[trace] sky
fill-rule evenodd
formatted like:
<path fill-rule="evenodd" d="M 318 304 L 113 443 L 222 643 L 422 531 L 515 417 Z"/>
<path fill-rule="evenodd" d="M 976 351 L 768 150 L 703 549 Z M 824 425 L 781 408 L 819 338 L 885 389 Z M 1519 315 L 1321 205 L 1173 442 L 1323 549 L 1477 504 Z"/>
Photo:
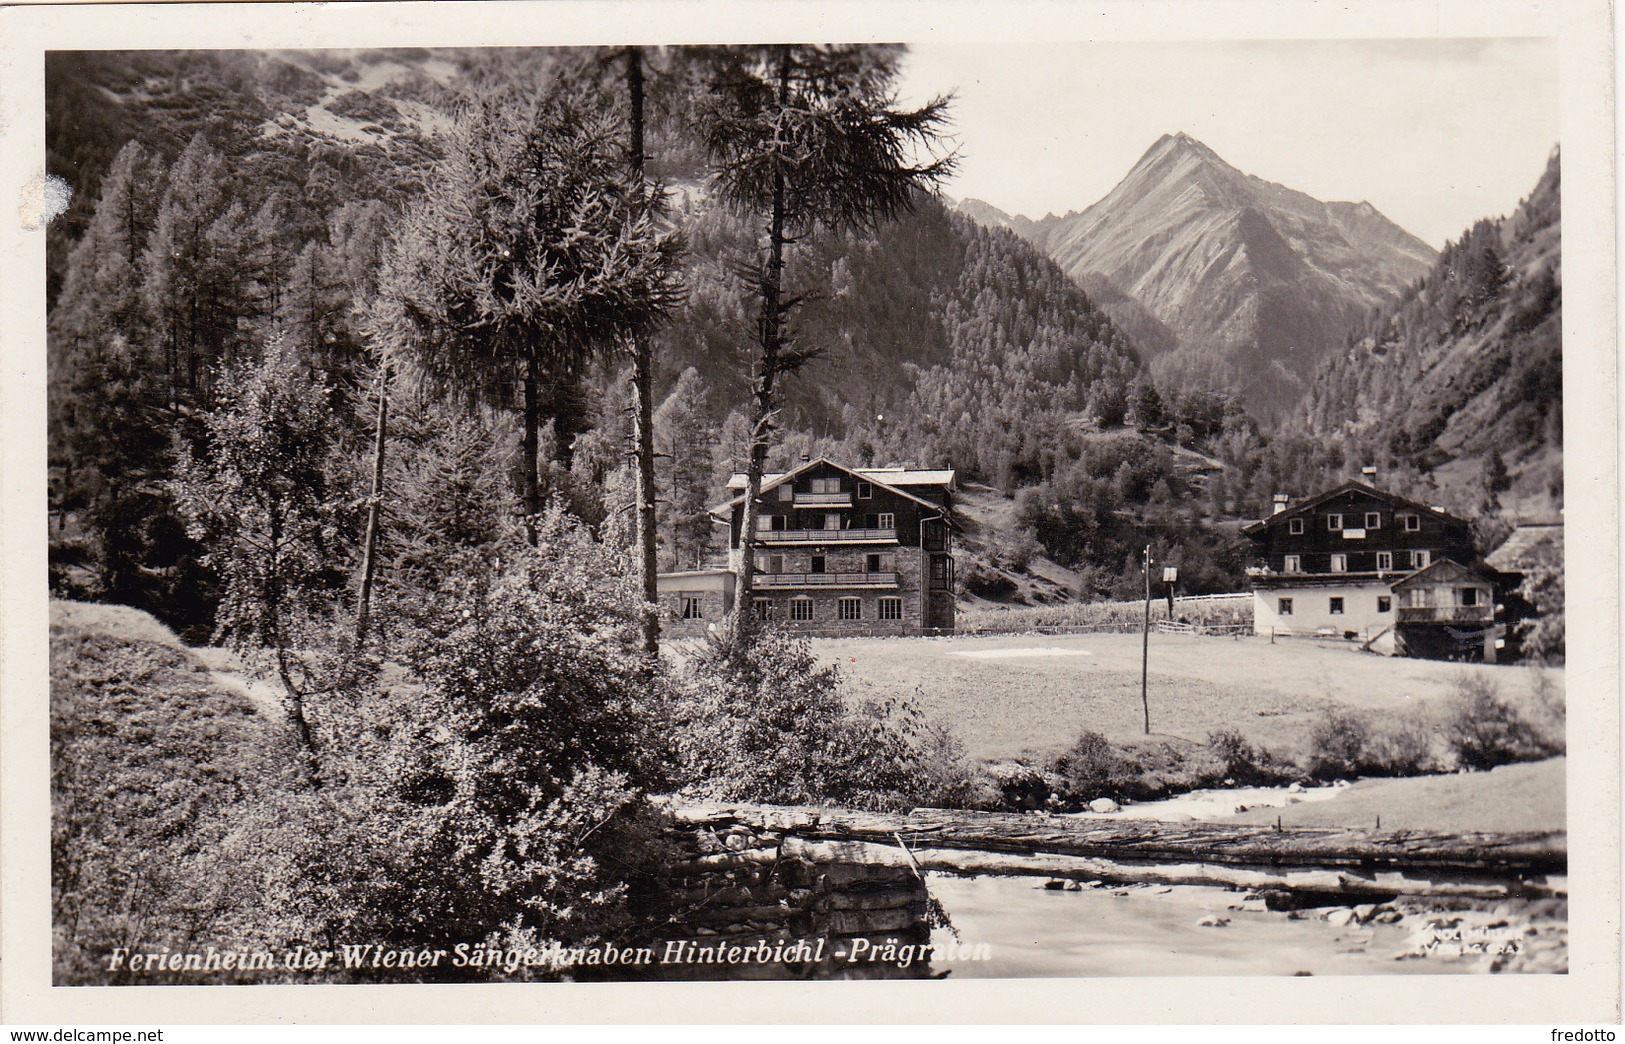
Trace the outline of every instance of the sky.
<path fill-rule="evenodd" d="M 1534 187 L 1559 136 L 1557 47 L 1550 39 L 1455 39 L 965 44 L 912 45 L 902 73 L 901 97 L 912 104 L 951 90 L 953 133 L 960 151 L 960 169 L 943 190 L 955 198 L 974 197 L 1029 218 L 1085 208 L 1106 194 L 1162 134 L 1184 131 L 1240 170 L 1326 200 L 1368 201 L 1391 220 L 1438 248 L 1479 218 L 1509 214 Z"/>

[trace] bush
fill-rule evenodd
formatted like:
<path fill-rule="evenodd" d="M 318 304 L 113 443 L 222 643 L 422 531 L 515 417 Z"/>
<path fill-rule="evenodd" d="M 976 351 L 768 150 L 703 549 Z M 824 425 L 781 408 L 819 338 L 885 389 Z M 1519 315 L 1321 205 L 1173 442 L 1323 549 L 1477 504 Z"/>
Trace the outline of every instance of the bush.
<path fill-rule="evenodd" d="M 797 804 L 831 803 L 875 809 L 904 809 L 918 804 L 951 805 L 963 803 L 985 788 L 966 762 L 963 748 L 944 725 L 927 720 L 909 700 L 885 699 L 850 710 L 840 695 L 837 668 L 816 661 L 805 638 L 772 629 L 761 632 L 744 652 L 733 651 L 717 641 L 678 679 L 673 714 L 680 776 L 688 791 L 708 799 Z"/>
<path fill-rule="evenodd" d="M 1481 675 L 1466 675 L 1459 679 L 1451 716 L 1445 727 L 1446 742 L 1459 765 L 1471 769 L 1484 769 L 1515 762 L 1537 760 L 1562 753 L 1565 747 L 1561 733 L 1554 733 L 1527 719 L 1515 705 L 1504 698 L 1497 683 Z"/>
<path fill-rule="evenodd" d="M 1068 795 L 1080 801 L 1102 796 L 1124 797 L 1126 787 L 1141 771 L 1139 766 L 1128 759 L 1100 733 L 1086 729 L 1068 750 L 1055 760 L 1054 769 L 1061 779 Z"/>
<path fill-rule="evenodd" d="M 1404 718 L 1389 726 L 1374 730 L 1370 738 L 1366 770 L 1368 775 L 1406 776 L 1422 774 L 1434 768 L 1432 745 L 1427 725 L 1416 718 Z"/>
<path fill-rule="evenodd" d="M 1085 731 L 1068 751 L 1056 759 L 1053 768 L 1060 781 L 1062 802 L 1078 806 L 1102 796 L 1123 800 L 1154 800 L 1198 789 L 1235 785 L 1267 785 L 1297 778 L 1297 768 L 1279 760 L 1268 751 L 1253 746 L 1236 731 L 1222 730 L 1210 734 L 1206 744 L 1163 740 L 1114 745 L 1097 732 Z"/>
<path fill-rule="evenodd" d="M 1362 716 L 1339 709 L 1328 710 L 1311 728 L 1306 769 L 1309 775 L 1318 779 L 1348 778 L 1358 775 L 1369 761 L 1367 750 L 1371 737 L 1370 727 Z"/>
<path fill-rule="evenodd" d="M 661 681 L 640 652 L 639 599 L 624 579 L 626 565 L 568 516 L 552 508 L 538 522 L 537 546 L 469 578 L 462 590 L 444 594 L 422 617 L 426 637 L 416 650 L 424 689 L 406 700 L 381 692 L 342 693 L 329 724 L 343 739 L 328 748 L 348 757 L 331 772 L 324 799 L 300 808 L 299 868 L 288 902 L 302 914 L 312 940 L 358 940 L 405 948 L 448 948 L 456 942 L 576 946 L 607 937 L 626 940 L 637 926 L 627 909 L 628 893 L 655 870 L 664 854 L 644 791 L 668 782 L 656 710 L 663 701 Z M 346 977 L 418 979 L 483 976 L 483 969 L 369 970 Z"/>
<path fill-rule="evenodd" d="M 1221 729 L 1209 733 L 1206 746 L 1206 754 L 1218 762 L 1218 773 L 1223 780 L 1246 786 L 1268 785 L 1289 780 L 1297 775 L 1296 768 L 1280 759 L 1265 748 L 1256 748 L 1239 733 L 1233 730 Z"/>
<path fill-rule="evenodd" d="M 1311 728 L 1305 772 L 1313 778 L 1325 780 L 1366 776 L 1406 776 L 1428 771 L 1432 765 L 1430 740 L 1425 725 L 1413 719 L 1403 719 L 1392 724 L 1378 725 L 1365 716 L 1342 708 L 1334 708 L 1325 712 Z"/>

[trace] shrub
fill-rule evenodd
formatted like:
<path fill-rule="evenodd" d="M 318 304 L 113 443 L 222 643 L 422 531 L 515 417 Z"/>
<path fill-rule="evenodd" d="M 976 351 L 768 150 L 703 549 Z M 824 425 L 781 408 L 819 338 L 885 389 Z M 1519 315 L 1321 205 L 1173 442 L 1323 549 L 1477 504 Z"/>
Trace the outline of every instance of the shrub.
<path fill-rule="evenodd" d="M 1433 767 L 1432 746 L 1427 725 L 1414 718 L 1406 718 L 1372 731 L 1368 746 L 1365 773 L 1375 775 L 1404 776 L 1422 774 Z"/>
<path fill-rule="evenodd" d="M 424 690 L 408 701 L 365 692 L 332 702 L 355 710 L 332 723 L 350 757 L 323 801 L 307 803 L 292 904 L 303 914 L 311 937 L 326 940 L 360 939 L 386 946 L 447 948 L 457 942 L 581 944 L 609 936 L 624 939 L 636 927 L 627 910 L 628 891 L 655 869 L 662 856 L 644 790 L 667 783 L 656 709 L 663 701 L 660 678 L 640 652 L 639 604 L 623 563 L 568 516 L 552 508 L 537 523 L 537 546 L 470 578 L 462 590 L 443 595 L 422 619 L 427 637 L 416 652 Z M 479 977 L 481 969 L 366 973 L 367 978 Z"/>
<path fill-rule="evenodd" d="M 959 804 L 982 788 L 960 745 L 945 726 L 929 721 L 909 700 L 885 699 L 850 710 L 840 695 L 837 668 L 816 661 L 805 638 L 770 629 L 760 633 L 745 651 L 735 653 L 717 641 L 678 679 L 673 714 L 680 777 L 690 792 L 710 799 L 791 803 L 831 803 L 870 808 L 906 808 L 918 804 Z"/>
<path fill-rule="evenodd" d="M 1222 780 L 1248 786 L 1266 785 L 1285 781 L 1297 776 L 1296 768 L 1278 758 L 1267 749 L 1255 747 L 1238 732 L 1228 729 L 1221 729 L 1209 733 L 1205 753 L 1219 764 L 1218 773 Z"/>
<path fill-rule="evenodd" d="M 1427 771 L 1432 767 L 1431 742 L 1425 725 L 1416 719 L 1406 718 L 1390 723 L 1375 723 L 1366 716 L 1343 708 L 1334 708 L 1325 712 L 1311 728 L 1306 774 L 1324 780 L 1362 776 L 1407 776 Z"/>
<path fill-rule="evenodd" d="M 1563 736 L 1551 734 L 1526 718 L 1513 703 L 1504 698 L 1497 683 L 1482 675 L 1464 675 L 1457 681 L 1451 716 L 1444 727 L 1446 741 L 1458 764 L 1469 769 L 1486 769 L 1513 762 L 1536 760 L 1563 752 Z"/>
<path fill-rule="evenodd" d="M 1100 796 L 1126 797 L 1124 785 L 1139 773 L 1140 767 L 1128 759 L 1100 733 L 1086 729 L 1067 751 L 1055 759 L 1054 768 L 1069 795 L 1080 801 Z"/>
<path fill-rule="evenodd" d="M 1371 738 L 1371 727 L 1362 716 L 1340 709 L 1327 710 L 1311 727 L 1306 773 L 1317 779 L 1349 778 L 1358 775 L 1369 762 L 1368 748 Z"/>

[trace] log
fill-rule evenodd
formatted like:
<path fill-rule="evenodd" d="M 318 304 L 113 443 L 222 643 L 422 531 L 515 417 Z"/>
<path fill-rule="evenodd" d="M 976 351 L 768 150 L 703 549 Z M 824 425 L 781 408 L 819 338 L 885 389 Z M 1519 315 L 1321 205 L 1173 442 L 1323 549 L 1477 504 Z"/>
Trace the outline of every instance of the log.
<path fill-rule="evenodd" d="M 1183 884 L 1217 886 L 1254 891 L 1277 889 L 1357 896 L 1446 896 L 1489 899 L 1558 897 L 1566 895 L 1566 877 L 1541 877 L 1514 882 L 1492 878 L 1426 878 L 1395 871 L 1376 872 L 1349 870 L 1248 867 L 1210 863 L 1183 863 L 1135 864 L 1083 856 L 976 851 L 963 849 L 915 849 L 915 856 L 924 870 L 966 875 L 994 874 L 1103 881 L 1112 884 Z"/>
<path fill-rule="evenodd" d="M 722 811 L 741 822 L 762 822 L 771 814 L 807 823 L 798 832 L 806 838 L 835 841 L 865 841 L 897 851 L 895 834 L 911 847 L 958 848 L 995 852 L 1063 854 L 1140 862 L 1193 862 L 1302 868 L 1399 869 L 1448 873 L 1478 872 L 1499 875 L 1535 876 L 1566 873 L 1566 832 L 1517 833 L 1378 831 L 1348 828 L 1276 828 L 1252 825 L 1087 819 L 1062 816 L 918 809 L 906 814 L 865 812 L 840 809 L 729 805 L 682 809 L 685 815 L 701 816 Z"/>

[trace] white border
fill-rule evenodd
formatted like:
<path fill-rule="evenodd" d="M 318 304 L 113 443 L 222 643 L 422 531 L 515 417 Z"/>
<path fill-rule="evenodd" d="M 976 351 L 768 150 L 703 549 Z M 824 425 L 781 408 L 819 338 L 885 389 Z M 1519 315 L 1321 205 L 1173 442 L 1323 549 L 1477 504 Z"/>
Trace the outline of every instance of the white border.
<path fill-rule="evenodd" d="M 1617 1023 L 1619 1019 L 1619 614 L 1612 25 L 1604 0 L 1325 3 L 1260 0 L 998 4 L 989 0 L 740 3 L 554 0 L 548 3 L 84 6 L 0 9 L 0 389 L 0 873 L 0 1021 L 8 1023 L 349 1023 L 1079 1021 L 1117 1023 Z M 43 50 L 152 47 L 460 46 L 622 42 L 685 43 L 771 40 L 1135 40 L 1442 36 L 1557 36 L 1562 110 L 1568 543 L 1573 569 L 1568 576 L 1571 874 L 1571 971 L 1567 976 L 1127 979 L 999 980 L 889 983 L 51 988 L 49 939 L 44 400 L 44 235 L 11 218 L 29 179 L 43 171 Z"/>

